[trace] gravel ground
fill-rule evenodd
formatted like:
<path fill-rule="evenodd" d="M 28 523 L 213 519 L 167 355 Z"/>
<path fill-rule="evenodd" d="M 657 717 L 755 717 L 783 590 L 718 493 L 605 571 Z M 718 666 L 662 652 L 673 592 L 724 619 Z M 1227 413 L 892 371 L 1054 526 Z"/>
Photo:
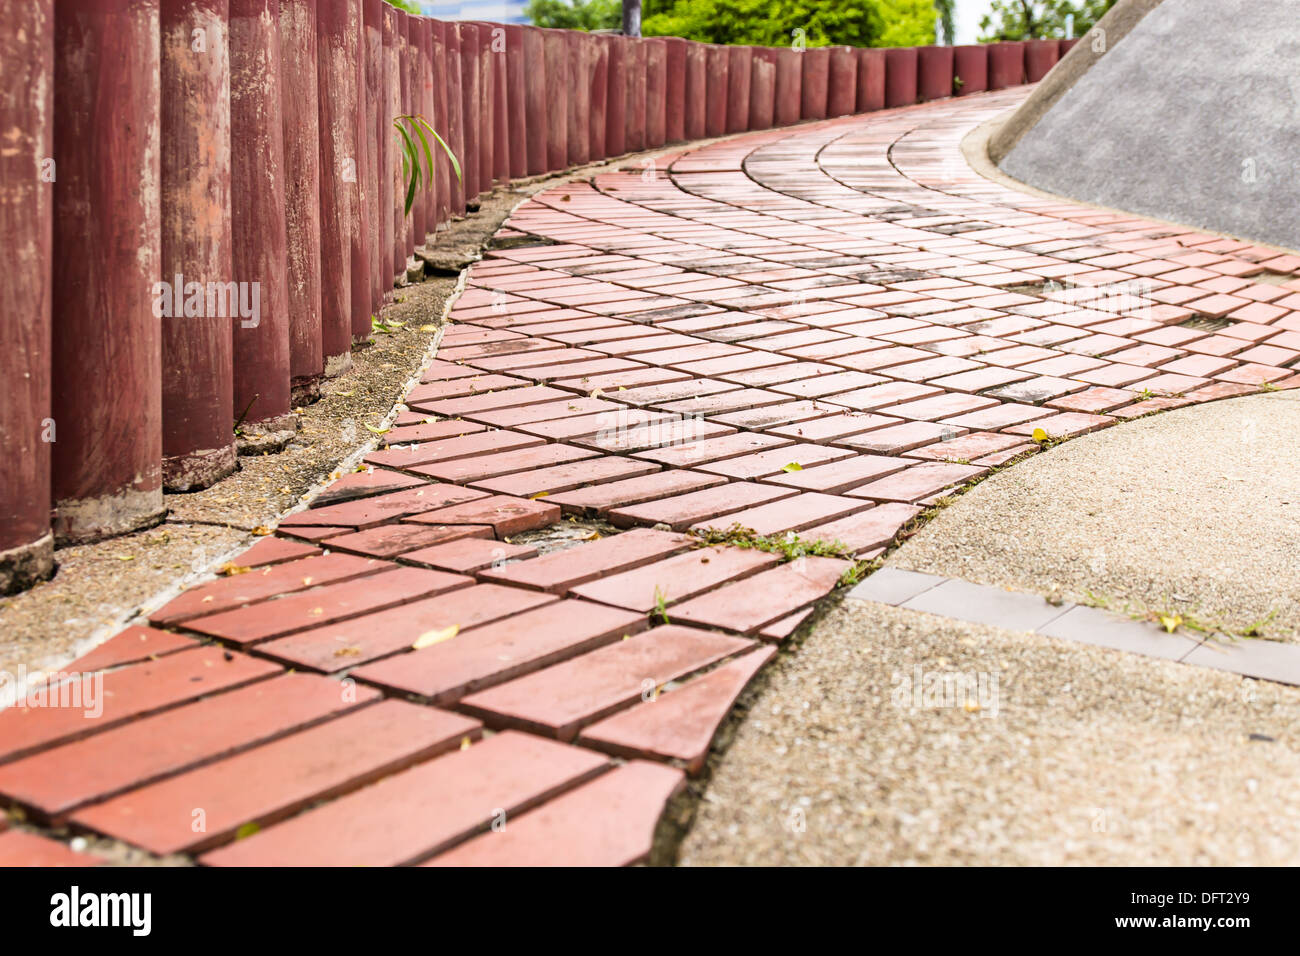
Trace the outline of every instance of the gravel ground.
<path fill-rule="evenodd" d="M 1175 410 L 1072 440 L 995 475 L 971 490 L 895 553 L 889 565 L 1045 594 L 1055 590 L 1070 600 L 1139 613 L 1171 610 L 1240 634 L 1267 617 L 1262 636 L 1275 640 L 1300 641 L 1300 391 L 1283 391 Z"/>
<path fill-rule="evenodd" d="M 678 858 L 685 865 L 1199 865 L 1296 864 L 1300 853 L 1300 690 L 1051 639 L 962 623 L 873 603 L 847 601 L 823 619 L 797 653 L 783 655 L 761 687 L 725 755 L 720 759 Z M 907 690 L 919 667 L 923 682 L 958 673 L 971 677 L 971 694 L 956 692 L 940 706 Z"/>

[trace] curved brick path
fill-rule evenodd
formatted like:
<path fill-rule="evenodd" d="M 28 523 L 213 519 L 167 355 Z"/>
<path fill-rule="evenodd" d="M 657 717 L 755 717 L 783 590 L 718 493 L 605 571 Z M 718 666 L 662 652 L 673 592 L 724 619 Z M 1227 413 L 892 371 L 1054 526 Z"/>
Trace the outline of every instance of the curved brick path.
<path fill-rule="evenodd" d="M 1012 91 L 741 137 L 543 192 L 516 211 L 497 250 L 474 266 L 434 363 L 367 473 L 348 475 L 238 561 L 252 570 L 196 587 L 68 669 L 103 673 L 103 715 L 87 720 L 80 708 L 13 708 L 0 715 L 0 794 L 39 826 L 64 823 L 159 854 L 184 853 L 210 864 L 625 863 L 644 858 L 661 808 L 703 762 L 711 736 L 744 686 L 850 564 L 826 557 L 782 565 L 763 551 L 694 547 L 690 527 L 732 524 L 846 543 L 859 557 L 877 554 L 928 501 L 1036 447 L 1033 431 L 1064 438 L 1148 412 L 1300 380 L 1300 259 L 1243 243 L 1009 191 L 972 173 L 957 150 L 962 135 L 1023 96 Z M 543 556 L 507 537 L 556 522 L 564 514 L 599 516 L 631 531 Z M 0 863 L 65 862 L 78 855 L 28 827 L 0 833 Z"/>

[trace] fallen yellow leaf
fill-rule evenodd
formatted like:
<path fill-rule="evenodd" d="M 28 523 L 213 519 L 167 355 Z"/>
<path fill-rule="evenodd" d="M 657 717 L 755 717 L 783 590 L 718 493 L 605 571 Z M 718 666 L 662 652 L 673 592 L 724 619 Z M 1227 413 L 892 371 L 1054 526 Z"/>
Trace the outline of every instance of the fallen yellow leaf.
<path fill-rule="evenodd" d="M 418 650 L 427 647 L 452 639 L 459 633 L 459 625 L 452 625 L 443 629 L 430 631 L 423 634 L 412 644 L 412 649 Z"/>

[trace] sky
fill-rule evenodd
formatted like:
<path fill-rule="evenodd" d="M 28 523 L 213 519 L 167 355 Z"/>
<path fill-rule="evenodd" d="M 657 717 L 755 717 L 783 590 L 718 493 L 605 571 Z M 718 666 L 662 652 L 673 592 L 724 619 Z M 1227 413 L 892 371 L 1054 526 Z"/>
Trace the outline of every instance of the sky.
<path fill-rule="evenodd" d="M 979 31 L 979 23 L 982 17 L 989 12 L 991 5 L 989 0 L 957 0 L 955 10 L 956 44 L 968 44 L 977 42 Z"/>

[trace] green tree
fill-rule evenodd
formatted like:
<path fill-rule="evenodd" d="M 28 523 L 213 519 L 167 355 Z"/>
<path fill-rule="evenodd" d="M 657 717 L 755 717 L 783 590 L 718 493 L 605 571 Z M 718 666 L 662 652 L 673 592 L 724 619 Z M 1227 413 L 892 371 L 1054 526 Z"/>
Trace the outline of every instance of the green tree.
<path fill-rule="evenodd" d="M 840 0 L 834 4 L 817 0 L 644 0 L 643 34 L 678 36 L 710 43 L 784 46 L 801 39 L 807 46 L 839 45 L 868 46 L 929 44 L 934 41 L 936 14 L 934 0 Z"/>
<path fill-rule="evenodd" d="M 1116 0 L 992 0 L 992 12 L 981 19 L 982 42 L 1013 41 L 1041 38 L 1066 38 L 1067 17 L 1073 14 L 1073 37 L 1081 37 L 1115 4 Z"/>
<path fill-rule="evenodd" d="M 955 41 L 955 32 L 954 10 L 955 0 L 935 0 L 935 7 L 939 25 L 935 38 L 945 45 L 953 45 Z"/>
<path fill-rule="evenodd" d="M 621 26 L 621 0 L 530 0 L 525 9 L 525 13 L 534 25 L 541 27 L 572 29 L 588 31 L 597 30 L 618 30 Z"/>
<path fill-rule="evenodd" d="M 418 5 L 412 0 L 385 0 L 391 5 L 412 14 L 421 14 L 422 12 Z"/>

